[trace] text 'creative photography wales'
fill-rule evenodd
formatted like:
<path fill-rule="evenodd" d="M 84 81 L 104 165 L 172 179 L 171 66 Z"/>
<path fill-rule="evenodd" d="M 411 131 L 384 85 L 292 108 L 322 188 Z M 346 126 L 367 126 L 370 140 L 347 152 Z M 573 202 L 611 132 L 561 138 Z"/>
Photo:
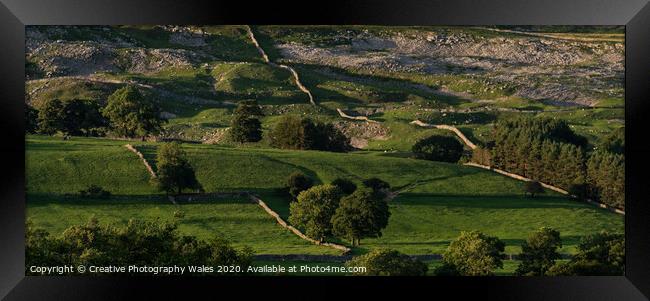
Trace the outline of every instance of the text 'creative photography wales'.
<path fill-rule="evenodd" d="M 124 26 L 27 26 L 25 62 L 26 182 L 26 275 L 41 276 L 75 275 L 298 276 L 529 276 L 621 275 L 625 273 L 625 220 L 624 93 L 625 29 L 621 26 L 225 26 Z"/>

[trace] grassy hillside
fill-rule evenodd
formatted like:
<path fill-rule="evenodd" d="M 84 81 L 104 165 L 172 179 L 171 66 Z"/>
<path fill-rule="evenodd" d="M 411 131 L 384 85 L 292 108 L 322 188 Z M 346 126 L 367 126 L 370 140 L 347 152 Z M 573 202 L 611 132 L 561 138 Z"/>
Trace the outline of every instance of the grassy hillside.
<path fill-rule="evenodd" d="M 177 221 L 180 233 L 206 240 L 218 236 L 225 238 L 238 248 L 249 246 L 258 254 L 337 254 L 341 252 L 333 249 L 314 245 L 299 238 L 290 232 L 278 226 L 275 220 L 264 212 L 258 206 L 243 199 L 218 199 L 197 203 L 175 205 L 163 198 L 154 199 L 133 197 L 128 199 L 100 200 L 48 198 L 28 200 L 27 217 L 33 221 L 35 226 L 43 227 L 53 234 L 58 235 L 68 227 L 85 223 L 92 215 L 102 223 L 127 223 L 129 219 L 152 220 L 156 219 L 170 222 Z M 183 218 L 174 218 L 175 212 L 183 212 Z"/>
<path fill-rule="evenodd" d="M 508 253 L 516 253 L 527 234 L 544 225 L 561 230 L 565 252 L 573 252 L 580 237 L 605 229 L 612 232 L 623 232 L 623 217 L 567 198 L 549 191 L 543 196 L 533 199 L 523 197 L 523 183 L 485 170 L 460 165 L 386 156 L 381 152 L 364 152 L 344 154 L 313 151 L 291 151 L 257 148 L 234 148 L 204 145 L 184 144 L 185 149 L 201 183 L 208 192 L 227 191 L 254 191 L 285 219 L 289 214 L 287 197 L 277 192 L 288 175 L 295 171 L 302 171 L 320 183 L 327 183 L 338 177 L 348 178 L 358 183 L 365 178 L 378 177 L 390 183 L 393 188 L 404 192 L 390 203 L 392 215 L 388 227 L 381 238 L 364 240 L 355 253 L 362 253 L 371 248 L 389 247 L 411 254 L 441 253 L 449 242 L 463 230 L 480 230 L 505 240 Z M 165 201 L 147 200 L 139 195 L 156 193 L 149 183 L 145 168 L 136 156 L 123 147 L 124 141 L 112 141 L 103 139 L 75 138 L 69 141 L 30 135 L 27 140 L 27 187 L 28 215 L 55 233 L 68 225 L 84 221 L 93 214 L 111 220 L 125 221 L 132 217 L 171 219 L 176 209 L 186 213 L 181 222 L 181 231 L 205 237 L 213 233 L 220 233 L 242 244 L 248 241 L 263 253 L 330 253 L 329 248 L 311 246 L 299 240 L 294 240 L 252 203 L 216 202 L 175 206 Z M 61 197 L 62 194 L 73 194 L 90 184 L 98 184 L 120 197 L 110 201 L 90 201 Z M 155 167 L 155 153 L 158 143 L 135 143 Z M 260 233 L 249 239 L 242 235 Z M 70 217 L 61 222 L 60 216 Z"/>

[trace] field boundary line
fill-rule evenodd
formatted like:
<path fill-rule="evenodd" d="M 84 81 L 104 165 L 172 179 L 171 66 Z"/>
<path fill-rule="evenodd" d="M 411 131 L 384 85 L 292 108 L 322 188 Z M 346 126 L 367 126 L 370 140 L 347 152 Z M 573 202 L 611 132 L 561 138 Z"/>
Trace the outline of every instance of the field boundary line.
<path fill-rule="evenodd" d="M 272 210 L 263 200 L 258 197 L 254 195 L 249 193 L 248 195 L 250 200 L 254 203 L 258 204 L 265 211 L 270 215 L 276 219 L 277 223 L 283 227 L 304 240 L 308 241 L 314 244 L 324 246 L 330 247 L 344 252 L 344 254 L 350 253 L 351 249 L 345 246 L 334 243 L 326 242 L 321 242 L 317 240 L 311 238 L 302 233 L 301 231 L 294 227 L 289 224 L 280 217 L 278 213 Z"/>
<path fill-rule="evenodd" d="M 345 262 L 355 257 L 351 255 L 322 255 L 300 254 L 258 254 L 253 256 L 257 260 L 282 261 L 288 260 L 303 261 L 340 262 Z M 439 260 L 443 259 L 443 254 L 439 253 L 434 253 L 430 254 L 414 254 L 406 255 L 414 259 L 423 260 Z M 503 260 L 521 260 L 521 254 L 504 254 L 502 257 Z M 567 253 L 560 253 L 560 259 L 570 259 L 575 255 Z"/>
<path fill-rule="evenodd" d="M 471 162 L 462 164 L 466 166 L 471 166 L 488 170 L 504 175 L 511 178 L 519 180 L 528 182 L 533 180 L 529 178 L 513 173 L 512 173 L 486 165 L 483 165 Z M 586 199 L 585 202 L 621 215 L 625 215 L 624 211 L 614 207 L 609 206 L 605 204 L 594 201 L 590 199 Z M 543 187 L 560 193 L 571 197 L 577 200 L 580 199 L 576 196 L 571 194 L 567 191 L 561 188 L 545 183 L 539 182 Z"/>
<path fill-rule="evenodd" d="M 258 42 L 254 35 L 250 26 L 246 25 L 247 32 L 252 42 L 262 57 L 264 62 L 274 67 L 282 68 L 288 70 L 291 74 L 297 87 L 304 93 L 309 97 L 309 100 L 312 105 L 316 105 L 314 98 L 310 90 L 304 86 L 301 82 L 298 74 L 296 70 L 288 65 L 280 64 L 275 63 L 270 61 L 269 57 Z"/>
<path fill-rule="evenodd" d="M 453 126 L 441 124 L 441 125 L 430 124 L 426 123 L 423 122 L 418 119 L 417 119 L 409 123 L 422 127 L 430 127 L 447 130 L 454 132 L 470 149 L 475 149 L 478 147 L 470 140 L 457 128 Z"/>
<path fill-rule="evenodd" d="M 339 108 L 336 109 L 341 118 L 345 118 L 360 121 L 364 121 L 374 123 L 380 123 L 377 121 L 369 119 L 367 116 L 352 116 L 347 114 Z"/>
<path fill-rule="evenodd" d="M 140 158 L 147 170 L 150 174 L 153 179 L 157 178 L 157 176 L 151 166 L 144 157 L 144 155 L 140 152 L 133 146 L 131 144 L 128 144 L 124 145 L 127 149 L 134 153 Z"/>

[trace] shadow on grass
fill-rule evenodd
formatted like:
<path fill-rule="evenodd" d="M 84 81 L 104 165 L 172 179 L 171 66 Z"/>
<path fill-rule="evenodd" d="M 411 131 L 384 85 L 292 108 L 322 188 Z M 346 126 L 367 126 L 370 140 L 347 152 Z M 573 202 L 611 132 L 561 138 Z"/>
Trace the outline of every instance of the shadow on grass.
<path fill-rule="evenodd" d="M 498 209 L 527 209 L 550 208 L 560 208 L 573 209 L 590 208 L 596 209 L 598 208 L 572 200 L 568 197 L 548 196 L 537 196 L 533 198 L 510 194 L 498 195 L 478 195 L 474 194 L 460 195 L 456 194 L 452 195 L 444 194 L 418 193 L 402 193 L 392 203 L 399 205 L 432 205 L 444 207 L 463 208 Z"/>

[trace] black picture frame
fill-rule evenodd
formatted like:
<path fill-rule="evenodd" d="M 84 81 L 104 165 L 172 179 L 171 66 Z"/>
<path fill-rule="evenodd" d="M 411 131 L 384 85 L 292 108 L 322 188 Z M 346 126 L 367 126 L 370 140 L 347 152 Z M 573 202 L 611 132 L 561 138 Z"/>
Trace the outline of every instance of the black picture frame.
<path fill-rule="evenodd" d="M 221 291 L 235 288 L 245 297 L 256 294 L 293 298 L 289 293 L 298 288 L 312 290 L 302 294 L 346 296 L 350 293 L 387 292 L 408 292 L 414 299 L 418 291 L 433 298 L 452 293 L 455 300 L 463 294 L 504 300 L 646 300 L 650 293 L 650 203 L 647 199 L 650 189 L 644 173 L 650 165 L 645 155 L 650 154 L 650 147 L 645 130 L 650 84 L 650 7 L 646 1 L 584 0 L 528 1 L 506 0 L 480 1 L 465 0 L 461 1 L 327 1 L 320 4 L 304 2 L 184 1 L 156 0 L 134 1 L 121 0 L 107 1 L 95 0 L 75 1 L 53 0 L 48 1 L 0 0 L 0 109 L 3 138 L 0 145 L 3 162 L 0 201 L 0 296 L 10 300 L 123 299 L 129 297 L 151 298 L 155 294 L 187 297 L 195 292 L 210 291 L 213 298 L 226 297 Z M 24 97 L 25 85 L 24 44 L 25 25 L 115 25 L 119 24 L 345 24 L 386 25 L 626 25 L 625 87 L 626 157 L 628 162 L 626 172 L 626 276 L 610 277 L 455 277 L 400 278 L 314 277 L 198 278 L 98 277 L 26 277 L 24 269 L 25 182 Z"/>

